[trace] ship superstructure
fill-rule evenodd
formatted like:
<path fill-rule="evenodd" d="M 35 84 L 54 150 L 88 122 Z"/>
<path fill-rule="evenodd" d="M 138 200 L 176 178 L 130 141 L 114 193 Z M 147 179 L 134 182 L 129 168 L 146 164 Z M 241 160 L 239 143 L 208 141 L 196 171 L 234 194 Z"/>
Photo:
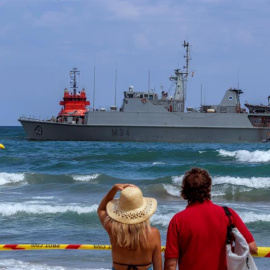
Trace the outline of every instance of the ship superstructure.
<path fill-rule="evenodd" d="M 162 91 L 160 96 L 154 91 L 137 91 L 131 86 L 124 93 L 122 105 L 118 111 L 114 105 L 108 112 L 104 109 L 86 111 L 86 107 L 90 103 L 86 100 L 85 91 L 77 92 L 76 76 L 78 71 L 73 68 L 73 93 L 65 90 L 64 99 L 60 103 L 63 107 L 55 120 L 40 121 L 36 119 L 21 117 L 19 120 L 23 126 L 28 139 L 37 140 L 71 140 L 94 141 L 128 141 L 135 142 L 139 141 L 158 142 L 208 142 L 223 142 L 227 143 L 238 142 L 265 142 L 270 140 L 270 114 L 268 109 L 260 110 L 250 109 L 249 113 L 241 107 L 240 96 L 244 91 L 237 89 L 229 88 L 220 103 L 216 105 L 201 105 L 199 109 L 188 108 L 185 112 L 186 93 L 189 71 L 190 52 L 188 42 L 184 42 L 186 64 L 183 69 L 175 69 L 175 74 L 169 78 L 175 86 L 173 95 L 169 95 L 169 91 Z"/>
<path fill-rule="evenodd" d="M 67 123 L 80 124 L 84 124 L 84 121 L 85 115 L 88 111 L 88 107 L 90 103 L 91 102 L 87 101 L 86 93 L 84 87 L 81 91 L 77 91 L 78 87 L 77 80 L 77 76 L 80 75 L 80 71 L 78 71 L 78 69 L 74 67 L 70 72 L 70 87 L 71 91 L 70 91 L 66 88 L 64 89 L 64 93 L 63 100 L 58 103 L 62 106 L 62 107 L 57 117 L 52 119 L 56 122 Z"/>

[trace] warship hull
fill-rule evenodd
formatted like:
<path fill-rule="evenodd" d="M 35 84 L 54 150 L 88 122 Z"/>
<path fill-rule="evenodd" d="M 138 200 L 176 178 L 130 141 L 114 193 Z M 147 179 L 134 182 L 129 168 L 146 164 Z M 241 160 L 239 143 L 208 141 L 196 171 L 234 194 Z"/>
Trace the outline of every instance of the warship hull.
<path fill-rule="evenodd" d="M 142 91 L 134 91 L 133 85 L 129 87 L 128 91 L 124 91 L 124 97 L 122 105 L 118 111 L 116 105 L 110 107 L 109 111 L 102 108 L 98 110 L 93 107 L 90 111 L 86 107 L 90 104 L 86 99 L 85 91 L 77 93 L 76 74 L 78 74 L 77 68 L 73 68 L 71 80 L 73 93 L 65 89 L 63 101 L 59 104 L 64 106 L 57 117 L 44 121 L 23 117 L 19 119 L 25 131 L 27 139 L 34 140 L 77 141 L 108 141 L 143 142 L 164 142 L 187 143 L 226 143 L 249 142 L 265 142 L 270 140 L 270 113 L 266 110 L 256 110 L 247 113 L 240 103 L 240 95 L 244 92 L 239 89 L 228 89 L 220 103 L 216 105 L 201 105 L 200 109 L 185 107 L 186 89 L 189 71 L 189 43 L 184 41 L 186 63 L 183 70 L 175 69 L 174 75 L 169 78 L 173 82 L 174 90 L 172 95 L 162 89 L 160 97 L 154 90 Z"/>
<path fill-rule="evenodd" d="M 142 114 L 129 114 L 114 112 L 90 112 L 88 118 L 90 123 L 84 124 L 71 124 L 35 120 L 24 118 L 19 119 L 25 131 L 27 139 L 32 140 L 76 141 L 111 141 L 134 142 L 163 142 L 186 143 L 226 143 L 249 142 L 265 142 L 270 140 L 270 127 L 253 127 L 248 119 L 248 114 L 218 114 L 214 115 L 200 114 L 189 114 L 185 113 L 176 115 L 169 121 L 167 117 L 160 115 L 150 119 L 149 122 L 145 119 L 146 115 Z"/>

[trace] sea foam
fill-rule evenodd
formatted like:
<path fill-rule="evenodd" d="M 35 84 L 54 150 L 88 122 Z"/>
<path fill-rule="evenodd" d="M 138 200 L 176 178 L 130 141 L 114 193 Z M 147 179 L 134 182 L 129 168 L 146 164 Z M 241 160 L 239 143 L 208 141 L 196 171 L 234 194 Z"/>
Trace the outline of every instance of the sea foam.
<path fill-rule="evenodd" d="M 264 151 L 260 150 L 250 151 L 245 150 L 229 151 L 221 149 L 219 150 L 217 150 L 220 156 L 227 157 L 233 157 L 237 160 L 241 162 L 258 163 L 263 163 L 270 162 L 270 150 Z"/>
<path fill-rule="evenodd" d="M 242 219 L 245 223 L 249 223 L 261 221 L 262 222 L 270 222 L 270 214 L 260 214 L 252 212 L 245 212 L 243 213 L 238 213 Z"/>
<path fill-rule="evenodd" d="M 1 269 L 10 270 L 30 270 L 28 269 L 35 270 L 80 270 L 80 268 L 74 268 L 58 266 L 51 266 L 44 264 L 33 263 L 20 261 L 21 260 L 7 259 L 5 260 L 0 260 L 0 267 Z M 105 269 L 101 267 L 102 268 L 84 268 L 84 270 L 107 270 Z"/>
<path fill-rule="evenodd" d="M 153 166 L 160 165 L 165 165 L 167 163 L 161 162 L 153 162 L 152 166 L 153 164 Z"/>
<path fill-rule="evenodd" d="M 182 176 L 172 176 L 172 182 L 177 185 L 181 185 L 182 181 L 184 175 L 180 175 Z"/>
<path fill-rule="evenodd" d="M 213 186 L 215 185 L 226 184 L 230 184 L 240 186 L 245 186 L 251 188 L 269 188 L 270 186 L 270 177 L 249 177 L 251 178 L 243 177 L 222 176 L 215 176 L 213 177 L 212 178 L 213 182 Z M 172 176 L 172 183 L 178 186 L 182 184 L 183 175 L 179 176 Z M 169 194 L 174 195 L 176 191 L 169 191 L 169 187 L 164 188 L 167 190 Z"/>
<path fill-rule="evenodd" d="M 179 197 L 180 195 L 180 191 L 179 187 L 176 187 L 172 185 L 168 184 L 163 184 L 164 189 L 165 189 L 168 194 L 175 197 Z"/>
<path fill-rule="evenodd" d="M 0 175 L 0 186 L 16 183 L 24 181 L 24 173 L 11 173 L 1 172 Z"/>
<path fill-rule="evenodd" d="M 10 216 L 15 215 L 20 213 L 29 214 L 36 214 L 40 215 L 48 213 L 49 214 L 54 214 L 72 212 L 79 214 L 91 213 L 96 212 L 98 206 L 99 205 L 95 204 L 91 206 L 87 206 L 83 207 L 84 206 L 64 205 L 61 206 L 57 205 L 58 206 L 40 204 L 22 203 L 0 203 L 0 215 L 5 216 Z"/>
<path fill-rule="evenodd" d="M 257 177 L 245 178 L 237 177 L 223 176 L 221 177 L 214 177 L 213 180 L 213 185 L 222 184 L 230 184 L 240 186 L 244 186 L 252 188 L 262 188 L 260 189 L 269 188 L 270 186 L 270 177 Z"/>
<path fill-rule="evenodd" d="M 175 213 L 170 213 L 172 214 L 165 214 L 167 215 L 161 214 L 154 214 L 151 218 L 151 224 L 155 226 L 161 226 L 166 227 L 168 226 L 170 221 Z"/>
<path fill-rule="evenodd" d="M 72 176 L 75 181 L 90 181 L 96 179 L 101 175 L 99 174 L 94 174 L 90 175 L 74 175 Z"/>

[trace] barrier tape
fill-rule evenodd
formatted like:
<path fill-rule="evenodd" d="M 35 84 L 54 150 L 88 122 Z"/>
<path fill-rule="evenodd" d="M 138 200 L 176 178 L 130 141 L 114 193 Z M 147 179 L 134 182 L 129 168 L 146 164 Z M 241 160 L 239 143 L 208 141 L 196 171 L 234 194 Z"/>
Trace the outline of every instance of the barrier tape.
<path fill-rule="evenodd" d="M 87 250 L 109 250 L 111 249 L 111 245 L 92 245 L 72 244 L 0 244 L 0 251 L 4 251 L 23 250 L 44 250 L 52 249 L 54 250 L 65 249 L 74 250 L 72 249 Z M 269 257 L 270 259 L 270 247 L 258 247 L 258 254 L 252 256 L 256 257 Z M 161 246 L 161 251 L 164 252 L 165 250 L 165 246 Z"/>

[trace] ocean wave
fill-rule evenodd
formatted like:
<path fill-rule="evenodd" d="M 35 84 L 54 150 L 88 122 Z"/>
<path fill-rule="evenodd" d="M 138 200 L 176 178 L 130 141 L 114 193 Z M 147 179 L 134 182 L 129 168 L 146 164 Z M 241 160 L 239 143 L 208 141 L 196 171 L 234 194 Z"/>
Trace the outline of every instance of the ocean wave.
<path fill-rule="evenodd" d="M 226 186 L 218 187 L 214 187 L 212 188 L 211 197 L 218 197 L 225 196 L 227 193 L 228 188 L 229 188 L 227 184 Z M 167 184 L 163 184 L 164 189 L 165 189 L 168 194 L 174 197 L 180 197 L 180 187 L 175 186 Z M 238 187 L 233 187 L 233 189 L 229 189 L 233 196 L 234 195 L 238 193 L 251 191 L 252 189 L 247 187 L 243 187 L 237 188 Z"/>
<path fill-rule="evenodd" d="M 221 190 L 212 190 L 211 195 L 212 198 L 225 196 L 226 194 L 226 189 L 225 188 Z"/>
<path fill-rule="evenodd" d="M 228 184 L 239 186 L 245 186 L 250 188 L 254 188 L 261 189 L 270 188 L 270 177 L 251 177 L 249 178 L 241 177 L 221 176 L 214 176 L 213 178 L 212 176 L 213 184 L 213 185 Z M 172 183 L 178 186 L 182 184 L 183 175 L 179 176 L 172 176 Z M 167 188 L 165 188 L 168 192 Z M 172 193 L 174 193 L 173 190 Z"/>
<path fill-rule="evenodd" d="M 245 223 L 260 222 L 270 222 L 270 214 L 258 214 L 254 212 L 245 212 L 243 213 L 239 213 L 239 215 Z"/>
<path fill-rule="evenodd" d="M 152 216 L 151 219 L 151 224 L 154 226 L 159 226 L 166 227 L 168 226 L 170 221 L 174 215 L 180 211 L 184 210 L 185 208 L 186 207 L 182 208 L 181 207 L 180 205 L 176 210 L 175 208 L 175 212 L 171 212 L 164 214 L 160 213 L 162 212 L 160 211 Z M 270 214 L 259 214 L 252 212 L 237 212 L 243 221 L 244 223 L 263 222 L 270 222 Z"/>
<path fill-rule="evenodd" d="M 0 267 L 1 269 L 10 270 L 30 270 L 28 269 L 35 270 L 80 270 L 80 268 L 73 268 L 58 266 L 51 266 L 44 264 L 33 263 L 20 261 L 21 260 L 7 259 L 5 260 L 0 260 Z M 107 269 L 101 268 L 83 268 L 86 270 L 105 270 Z"/>
<path fill-rule="evenodd" d="M 74 175 L 72 176 L 75 181 L 90 181 L 96 179 L 101 175 L 99 174 L 93 174 L 89 175 Z"/>
<path fill-rule="evenodd" d="M 161 162 L 153 162 L 152 166 L 153 164 L 154 166 L 157 165 L 165 165 L 167 163 Z"/>
<path fill-rule="evenodd" d="M 220 177 L 212 177 L 212 190 L 211 194 L 212 198 L 220 197 L 229 195 L 232 196 L 246 192 L 249 192 L 253 190 L 268 190 L 270 187 L 270 177 L 256 177 L 246 178 L 226 176 Z M 171 179 L 171 184 L 163 183 L 161 184 L 168 195 L 175 197 L 180 197 L 181 189 L 181 185 L 183 176 L 172 176 Z"/>
<path fill-rule="evenodd" d="M 251 188 L 255 188 L 260 189 L 269 188 L 270 186 L 270 177 L 256 177 L 246 178 L 236 177 L 224 176 L 222 177 L 214 177 L 213 180 L 213 185 L 226 184 L 230 184 L 238 186 L 245 186 Z"/>
<path fill-rule="evenodd" d="M 23 182 L 25 178 L 24 175 L 24 173 L 9 173 L 1 172 L 0 175 L 0 186 L 16 183 Z"/>
<path fill-rule="evenodd" d="M 219 150 L 217 150 L 220 156 L 227 157 L 233 157 L 237 160 L 242 162 L 257 163 L 263 163 L 270 162 L 270 150 L 264 151 L 259 150 L 251 151 L 245 150 L 229 151 L 221 149 Z"/>
<path fill-rule="evenodd" d="M 35 196 L 31 198 L 34 198 L 32 199 L 41 200 L 50 200 L 54 199 L 54 196 Z"/>
<path fill-rule="evenodd" d="M 51 205 L 24 203 L 25 204 L 19 203 L 0 203 L 0 215 L 5 216 L 10 216 L 15 215 L 20 213 L 40 215 L 45 214 L 56 214 L 61 213 L 74 212 L 78 214 L 83 214 L 96 212 L 98 206 L 99 205 L 95 204 L 91 206 L 87 206 L 83 207 L 84 206 L 64 205 L 59 205 L 55 206 Z"/>
<path fill-rule="evenodd" d="M 159 226 L 166 227 L 168 226 L 170 221 L 174 215 L 175 214 L 177 213 L 173 213 L 169 215 L 155 214 L 151 217 L 151 225 L 155 226 Z"/>
<path fill-rule="evenodd" d="M 172 185 L 168 184 L 163 184 L 164 189 L 165 189 L 168 194 L 175 197 L 179 197 L 180 195 L 180 189 Z"/>
<path fill-rule="evenodd" d="M 182 176 L 172 176 L 172 182 L 177 185 L 181 185 L 182 181 L 184 175 L 180 175 Z"/>

